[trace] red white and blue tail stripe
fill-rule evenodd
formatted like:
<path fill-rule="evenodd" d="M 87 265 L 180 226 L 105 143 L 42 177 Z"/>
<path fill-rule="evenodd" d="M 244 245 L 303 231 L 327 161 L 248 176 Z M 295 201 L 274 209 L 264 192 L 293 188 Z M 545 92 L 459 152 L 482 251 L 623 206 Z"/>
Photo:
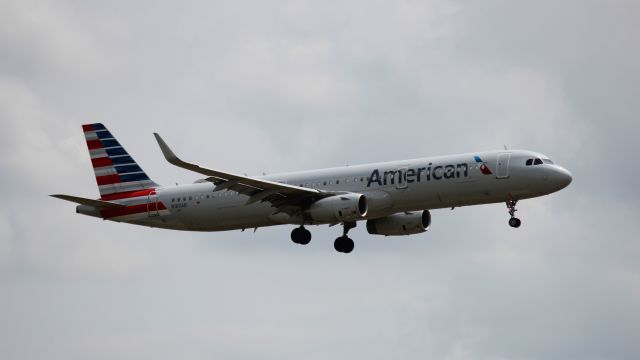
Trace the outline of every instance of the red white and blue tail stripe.
<path fill-rule="evenodd" d="M 131 197 L 130 195 L 135 196 L 141 192 L 146 193 L 154 189 L 159 185 L 152 181 L 134 160 L 107 129 L 103 124 L 99 123 L 82 125 L 101 198 L 104 200 L 112 200 Z"/>

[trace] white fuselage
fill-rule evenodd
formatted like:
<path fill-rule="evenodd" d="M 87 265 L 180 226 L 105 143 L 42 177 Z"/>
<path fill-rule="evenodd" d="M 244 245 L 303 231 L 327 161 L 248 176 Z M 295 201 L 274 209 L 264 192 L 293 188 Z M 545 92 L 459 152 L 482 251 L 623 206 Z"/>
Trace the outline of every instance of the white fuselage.
<path fill-rule="evenodd" d="M 550 162 L 533 166 L 525 165 L 528 158 L 546 158 L 540 154 L 528 151 L 505 150 L 435 157 L 271 175 L 256 178 L 325 191 L 340 191 L 363 194 L 368 200 L 368 212 L 363 220 L 381 218 L 395 213 L 502 202 L 525 199 L 544 195 L 560 190 L 569 184 L 571 177 L 567 170 Z M 278 212 L 267 202 L 256 202 L 248 204 L 249 197 L 230 190 L 216 191 L 213 183 L 203 180 L 192 184 L 157 188 L 155 194 L 116 201 L 123 204 L 142 206 L 147 203 L 147 212 L 116 217 L 109 220 L 170 229 L 198 231 L 216 231 L 253 228 L 283 224 L 318 224 L 331 222 L 317 222 L 301 214 L 294 215 Z M 81 205 L 77 212 L 96 215 Z"/>

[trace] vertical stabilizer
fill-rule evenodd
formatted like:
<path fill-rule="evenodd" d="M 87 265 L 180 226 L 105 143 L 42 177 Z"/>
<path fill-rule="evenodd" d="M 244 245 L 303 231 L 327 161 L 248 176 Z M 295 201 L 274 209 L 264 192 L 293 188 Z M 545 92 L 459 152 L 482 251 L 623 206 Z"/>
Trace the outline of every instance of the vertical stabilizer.
<path fill-rule="evenodd" d="M 153 189 L 158 186 L 155 182 L 151 181 L 147 175 L 106 128 L 103 124 L 99 123 L 87 124 L 82 126 L 90 155 L 92 164 L 100 194 L 102 199 L 115 199 L 129 197 L 128 195 L 137 196 L 136 192 L 143 190 Z"/>

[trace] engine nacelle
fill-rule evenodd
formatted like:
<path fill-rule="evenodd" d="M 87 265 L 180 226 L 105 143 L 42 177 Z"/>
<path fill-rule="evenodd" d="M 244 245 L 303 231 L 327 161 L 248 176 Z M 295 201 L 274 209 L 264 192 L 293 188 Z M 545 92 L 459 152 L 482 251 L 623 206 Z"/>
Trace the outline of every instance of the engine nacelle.
<path fill-rule="evenodd" d="M 361 194 L 350 193 L 350 194 L 332 196 L 320 200 L 312 204 L 308 211 L 309 216 L 315 221 L 322 222 L 338 222 L 355 221 L 363 219 L 367 215 L 368 207 L 366 197 Z"/>
<path fill-rule="evenodd" d="M 368 233 L 372 234 L 389 236 L 408 235 L 422 233 L 429 229 L 431 222 L 430 212 L 427 210 L 419 212 L 401 213 L 393 214 L 383 218 L 368 220 L 366 225 Z"/>

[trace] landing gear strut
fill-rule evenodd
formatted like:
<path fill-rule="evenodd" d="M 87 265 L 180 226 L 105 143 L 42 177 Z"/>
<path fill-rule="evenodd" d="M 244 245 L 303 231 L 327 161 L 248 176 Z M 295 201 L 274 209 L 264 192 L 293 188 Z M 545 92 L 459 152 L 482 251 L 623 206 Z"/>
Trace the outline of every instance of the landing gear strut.
<path fill-rule="evenodd" d="M 517 200 L 511 200 L 506 202 L 506 203 L 510 217 L 509 222 L 508 222 L 511 227 L 516 228 L 520 227 L 521 223 L 521 220 L 515 217 L 515 213 L 517 210 L 516 208 Z"/>
<path fill-rule="evenodd" d="M 302 225 L 299 227 L 294 229 L 291 233 L 291 238 L 293 242 L 299 244 L 304 245 L 308 244 L 311 240 L 312 236 L 309 230 L 308 230 Z"/>
<path fill-rule="evenodd" d="M 354 248 L 354 241 L 347 236 L 349 230 L 356 227 L 356 222 L 346 222 L 342 225 L 344 226 L 343 235 L 335 240 L 334 245 L 335 250 L 339 252 L 346 253 L 350 253 Z"/>

